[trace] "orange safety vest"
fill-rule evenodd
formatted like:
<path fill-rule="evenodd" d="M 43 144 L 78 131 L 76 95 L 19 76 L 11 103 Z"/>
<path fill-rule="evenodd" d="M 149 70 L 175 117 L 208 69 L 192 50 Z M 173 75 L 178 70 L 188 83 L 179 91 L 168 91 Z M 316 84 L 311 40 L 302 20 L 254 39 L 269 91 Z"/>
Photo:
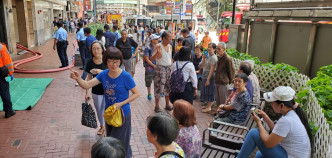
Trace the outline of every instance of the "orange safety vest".
<path fill-rule="evenodd" d="M 0 58 L 0 67 L 4 67 L 4 66 L 8 68 L 9 74 L 9 75 L 13 75 L 14 71 L 14 68 L 12 60 L 10 55 L 5 44 L 1 43 L 0 44 L 0 53 L 1 51 Z"/>

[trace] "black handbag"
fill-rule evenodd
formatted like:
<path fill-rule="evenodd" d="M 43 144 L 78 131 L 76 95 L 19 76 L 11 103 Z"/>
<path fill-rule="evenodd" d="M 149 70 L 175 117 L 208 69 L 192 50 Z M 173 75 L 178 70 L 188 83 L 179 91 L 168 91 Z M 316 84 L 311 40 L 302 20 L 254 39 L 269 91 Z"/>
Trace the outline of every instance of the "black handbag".
<path fill-rule="evenodd" d="M 81 121 L 82 125 L 92 128 L 97 128 L 97 122 L 95 113 L 91 105 L 91 103 L 90 105 L 87 101 L 84 103 L 82 103 L 82 117 Z"/>

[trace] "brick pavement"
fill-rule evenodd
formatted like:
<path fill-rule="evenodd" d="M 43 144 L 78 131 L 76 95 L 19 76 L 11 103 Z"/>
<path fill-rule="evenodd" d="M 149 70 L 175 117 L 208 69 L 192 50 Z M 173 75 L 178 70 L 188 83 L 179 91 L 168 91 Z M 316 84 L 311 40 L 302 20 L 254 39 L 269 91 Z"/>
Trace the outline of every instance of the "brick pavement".
<path fill-rule="evenodd" d="M 0 158 L 39 157 L 52 157 L 56 158 L 75 157 L 89 158 L 92 145 L 100 138 L 96 134 L 98 129 L 93 129 L 82 126 L 80 122 L 81 116 L 81 103 L 83 102 L 85 93 L 83 89 L 74 86 L 76 82 L 69 78 L 69 70 L 54 73 L 32 74 L 13 74 L 17 78 L 55 78 L 48 87 L 40 100 L 32 110 L 22 111 L 17 111 L 16 115 L 9 119 L 4 119 L 4 112 L 0 112 Z M 155 147 L 147 141 L 146 132 L 146 117 L 154 113 L 154 100 L 150 101 L 146 99 L 147 93 L 144 81 L 144 69 L 141 59 L 136 68 L 135 81 L 141 93 L 141 97 L 131 103 L 132 113 L 132 130 L 131 143 L 134 158 L 145 158 L 153 155 Z M 56 52 L 52 48 L 54 40 L 50 40 L 43 45 L 31 49 L 40 52 L 45 56 L 39 60 L 20 66 L 28 69 L 47 69 L 56 68 L 61 65 Z M 212 115 L 208 114 L 204 114 L 200 112 L 200 103 L 194 102 L 198 123 L 198 127 L 201 132 L 205 129 L 207 125 L 212 119 Z M 16 60 L 30 56 L 30 53 L 26 53 L 13 59 Z M 67 54 L 71 56 L 73 51 L 73 47 L 70 43 Z M 69 41 L 74 41 L 74 34 L 69 34 Z M 163 108 L 165 104 L 163 98 L 160 103 Z M 78 66 L 74 68 L 78 71 Z"/>

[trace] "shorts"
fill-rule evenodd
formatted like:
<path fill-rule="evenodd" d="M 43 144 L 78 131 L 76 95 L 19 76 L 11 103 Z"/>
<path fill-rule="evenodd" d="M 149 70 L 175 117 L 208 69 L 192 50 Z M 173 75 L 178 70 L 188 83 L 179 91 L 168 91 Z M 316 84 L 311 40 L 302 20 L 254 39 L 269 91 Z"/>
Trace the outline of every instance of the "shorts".
<path fill-rule="evenodd" d="M 154 72 L 152 71 L 153 72 L 149 71 L 146 70 L 145 73 L 145 83 L 146 87 L 150 87 L 154 78 Z"/>

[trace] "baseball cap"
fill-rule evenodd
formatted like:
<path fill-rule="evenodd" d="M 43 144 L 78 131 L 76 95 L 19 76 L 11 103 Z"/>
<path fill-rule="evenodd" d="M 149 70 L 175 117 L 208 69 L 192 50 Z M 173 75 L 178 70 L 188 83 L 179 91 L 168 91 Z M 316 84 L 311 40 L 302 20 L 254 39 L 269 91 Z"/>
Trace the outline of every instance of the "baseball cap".
<path fill-rule="evenodd" d="M 159 39 L 161 37 L 154 34 L 151 34 L 150 37 L 151 40 Z"/>
<path fill-rule="evenodd" d="M 271 92 L 268 92 L 263 94 L 264 99 L 268 102 L 271 102 L 279 100 L 280 101 L 289 101 L 293 99 L 295 94 L 295 92 L 291 87 L 287 86 L 280 86 L 276 88 Z"/>

